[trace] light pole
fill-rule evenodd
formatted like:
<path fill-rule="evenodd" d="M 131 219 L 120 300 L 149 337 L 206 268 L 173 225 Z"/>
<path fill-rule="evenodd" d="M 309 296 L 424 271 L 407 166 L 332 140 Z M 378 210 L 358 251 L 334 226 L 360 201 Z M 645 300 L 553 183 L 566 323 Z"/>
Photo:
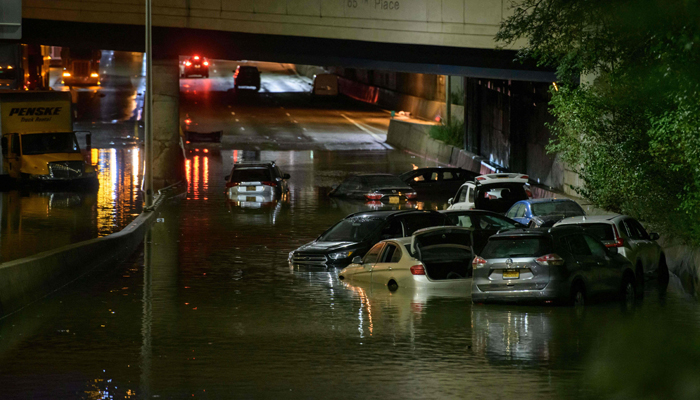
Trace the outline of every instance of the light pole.
<path fill-rule="evenodd" d="M 144 175 L 145 203 L 144 209 L 149 209 L 153 204 L 153 152 L 152 143 L 153 139 L 152 120 L 152 109 L 153 107 L 152 94 L 152 23 L 151 6 L 152 0 L 146 0 L 145 3 L 145 45 L 146 67 L 146 85 L 144 107 L 144 164 L 145 162 Z"/>

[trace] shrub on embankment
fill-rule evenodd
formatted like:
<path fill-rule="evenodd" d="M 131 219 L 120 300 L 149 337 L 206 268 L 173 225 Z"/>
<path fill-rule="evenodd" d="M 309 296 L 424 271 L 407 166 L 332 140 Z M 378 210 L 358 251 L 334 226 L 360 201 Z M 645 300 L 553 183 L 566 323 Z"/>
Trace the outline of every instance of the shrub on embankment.
<path fill-rule="evenodd" d="M 515 6 L 514 13 L 503 22 L 496 39 L 508 45 L 524 38 L 528 43 L 520 52 L 521 56 L 536 59 L 539 64 L 557 68 L 560 84 L 552 87 L 552 111 L 557 121 L 551 126 L 554 137 L 549 150 L 555 152 L 580 175 L 585 185 L 574 189 L 600 208 L 631 215 L 651 223 L 657 229 L 687 244 L 700 246 L 700 81 L 697 67 L 700 63 L 700 0 L 640 0 L 618 1 L 583 0 L 574 2 L 563 0 L 520 0 Z M 592 82 L 578 83 L 581 76 L 598 77 Z"/>
<path fill-rule="evenodd" d="M 438 140 L 461 149 L 463 144 L 465 129 L 465 125 L 464 121 L 454 118 L 446 124 L 435 125 L 430 128 L 429 134 L 431 138 Z"/>

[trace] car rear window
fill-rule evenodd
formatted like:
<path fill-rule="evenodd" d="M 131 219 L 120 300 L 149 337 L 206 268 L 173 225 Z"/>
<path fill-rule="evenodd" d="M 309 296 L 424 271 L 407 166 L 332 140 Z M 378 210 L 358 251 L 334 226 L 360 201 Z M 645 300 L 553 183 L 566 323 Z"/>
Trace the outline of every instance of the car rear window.
<path fill-rule="evenodd" d="M 395 176 L 366 176 L 360 178 L 364 186 L 368 188 L 389 187 L 404 187 L 405 183 Z"/>
<path fill-rule="evenodd" d="M 531 204 L 532 211 L 533 215 L 541 216 L 552 215 L 578 216 L 581 216 L 585 214 L 582 208 L 577 203 L 569 201 L 561 201 L 557 202 L 551 202 L 535 203 Z"/>
<path fill-rule="evenodd" d="M 270 172 L 268 168 L 237 168 L 232 171 L 231 182 L 255 182 L 272 181 Z"/>
<path fill-rule="evenodd" d="M 548 237 L 540 236 L 515 236 L 511 237 L 494 237 L 490 238 L 481 255 L 484 259 L 503 258 L 526 257 L 537 257 L 548 254 L 552 252 L 552 246 L 551 241 Z"/>
<path fill-rule="evenodd" d="M 590 224 L 581 224 L 581 225 L 585 231 L 602 241 L 614 241 L 615 239 L 613 230 L 613 226 L 609 224 L 599 223 L 592 223 Z"/>

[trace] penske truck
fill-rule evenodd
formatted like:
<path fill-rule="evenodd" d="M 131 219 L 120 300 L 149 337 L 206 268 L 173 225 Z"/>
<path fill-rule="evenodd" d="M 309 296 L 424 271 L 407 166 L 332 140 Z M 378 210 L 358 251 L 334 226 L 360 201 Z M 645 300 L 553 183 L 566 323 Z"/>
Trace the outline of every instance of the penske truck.
<path fill-rule="evenodd" d="M 3 173 L 7 174 L 11 180 L 21 184 L 37 184 L 42 185 L 67 184 L 82 187 L 91 187 L 97 185 L 96 171 L 90 163 L 85 162 L 85 158 L 81 152 L 73 127 L 70 92 L 40 91 L 0 93 L 0 120 Z"/>

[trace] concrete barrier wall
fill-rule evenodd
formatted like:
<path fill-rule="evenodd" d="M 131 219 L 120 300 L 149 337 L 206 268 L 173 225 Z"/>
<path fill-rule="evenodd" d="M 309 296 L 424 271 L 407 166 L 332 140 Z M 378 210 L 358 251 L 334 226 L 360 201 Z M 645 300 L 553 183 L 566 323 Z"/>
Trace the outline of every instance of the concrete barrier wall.
<path fill-rule="evenodd" d="M 158 209 L 172 192 L 164 190 L 156 202 L 154 211 L 144 212 L 126 227 L 119 232 L 103 237 L 77 243 L 24 258 L 0 264 L 0 319 L 40 299 L 74 281 L 97 267 L 123 262 L 131 255 L 142 241 L 147 230 L 156 219 Z"/>

